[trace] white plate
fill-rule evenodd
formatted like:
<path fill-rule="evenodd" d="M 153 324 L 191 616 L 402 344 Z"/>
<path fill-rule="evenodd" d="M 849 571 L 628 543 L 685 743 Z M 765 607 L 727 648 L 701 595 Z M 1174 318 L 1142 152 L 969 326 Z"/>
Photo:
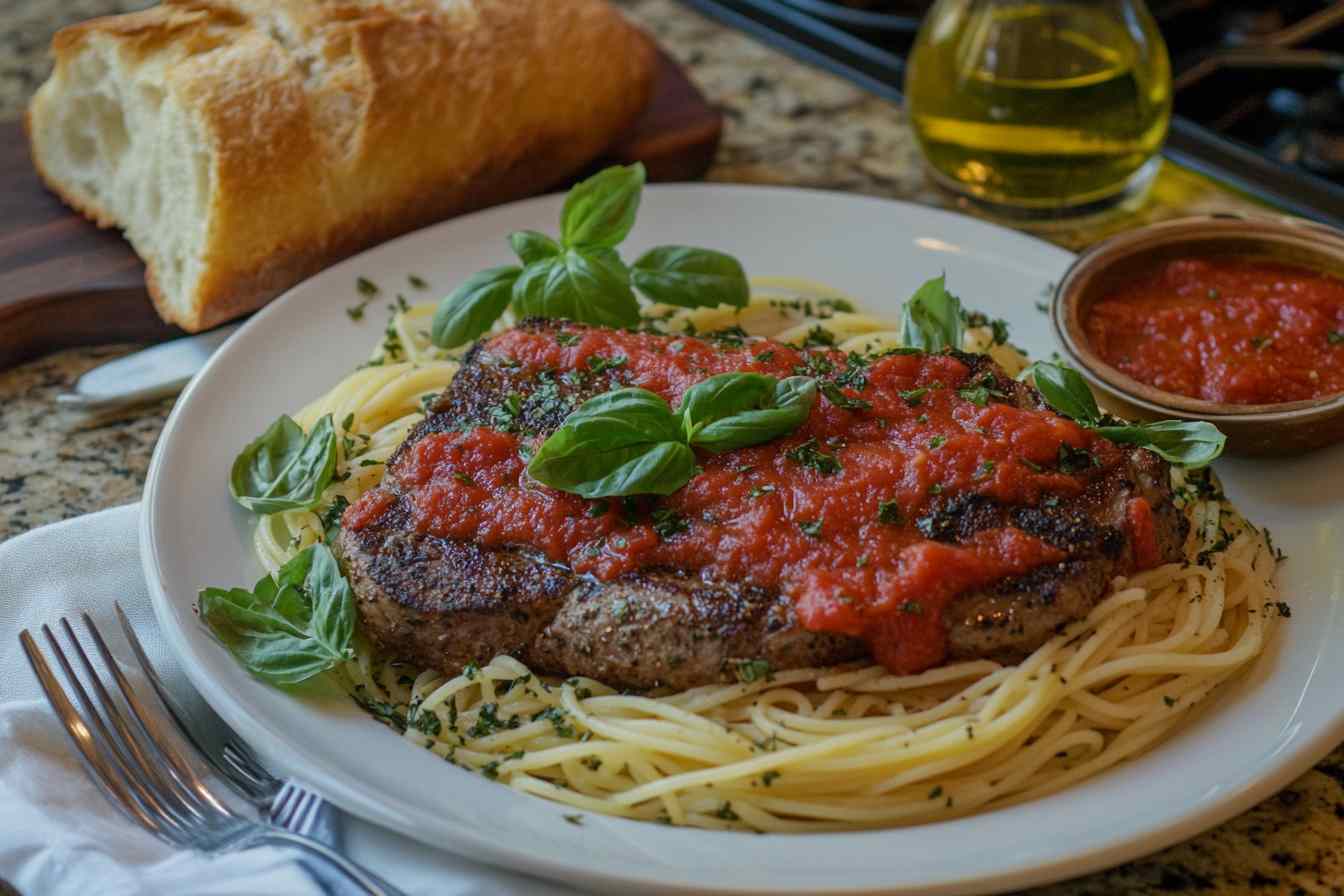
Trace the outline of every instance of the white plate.
<path fill-rule="evenodd" d="M 250 584 L 261 572 L 249 548 L 250 519 L 228 497 L 226 476 L 235 453 L 279 414 L 296 410 L 345 375 L 379 338 L 381 302 L 358 324 L 345 315 L 359 274 L 380 283 L 389 299 L 413 272 L 429 280 L 437 297 L 475 270 L 509 260 L 504 235 L 514 229 L 554 230 L 562 199 L 547 196 L 448 222 L 378 247 L 310 279 L 256 316 L 217 353 L 175 406 L 156 451 L 145 490 L 142 536 L 144 567 L 161 626 L 202 694 L 248 741 L 351 812 L 424 841 L 474 858 L 613 892 L 987 892 L 1075 876 L 1141 855 L 1195 834 L 1245 809 L 1290 782 L 1344 737 L 1338 682 L 1344 679 L 1343 623 L 1337 613 L 1344 575 L 1339 526 L 1344 520 L 1343 450 L 1337 448 L 1295 461 L 1219 463 L 1228 491 L 1252 520 L 1269 525 L 1290 558 L 1280 577 L 1294 614 L 1266 655 L 1186 729 L 1145 756 L 1055 796 L 969 818 L 889 831 L 798 836 L 706 832 L 586 815 L 582 827 L 563 821 L 566 808 L 512 791 L 413 748 L 342 698 L 297 697 L 252 680 L 210 637 L 192 611 L 199 587 Z M 715 186 L 649 188 L 627 254 L 657 243 L 696 243 L 732 251 L 752 273 L 809 277 L 828 281 L 877 311 L 892 314 L 921 281 L 942 271 L 967 305 L 1008 319 L 1014 340 L 1038 357 L 1054 351 L 1046 318 L 1035 306 L 1071 259 L 1067 252 L 1026 236 L 957 215 L 907 204 L 811 191 Z"/>

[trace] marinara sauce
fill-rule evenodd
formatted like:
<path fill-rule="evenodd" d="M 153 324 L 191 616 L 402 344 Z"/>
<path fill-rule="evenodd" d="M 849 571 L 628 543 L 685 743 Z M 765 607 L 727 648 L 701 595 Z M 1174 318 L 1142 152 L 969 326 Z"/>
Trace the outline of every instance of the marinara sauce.
<path fill-rule="evenodd" d="M 1147 275 L 1136 278 L 1095 304 L 1084 323 L 1087 338 L 1104 360 L 1139 381 L 1173 393 L 1204 400 L 1236 404 L 1278 403 L 1317 398 L 1344 392 L 1344 281 L 1324 274 L 1275 262 L 1212 257 L 1174 260 Z"/>
<path fill-rule="evenodd" d="M 590 501 L 529 480 L 520 451 L 539 444 L 543 436 L 481 426 L 424 436 L 389 469 L 384 486 L 367 493 L 346 514 L 344 524 L 356 530 L 376 520 L 394 501 L 408 501 L 413 527 L 424 533 L 493 546 L 524 546 L 603 581 L 653 565 L 685 570 L 709 580 L 747 582 L 788 594 L 804 628 L 864 637 L 876 659 L 897 672 L 914 672 L 940 663 L 947 653 L 941 611 L 957 594 L 1064 559 L 1063 551 L 1013 526 L 987 530 L 956 544 L 927 537 L 929 512 L 972 493 L 1007 504 L 1066 501 L 1123 460 L 1118 447 L 1053 412 L 1015 407 L 986 379 L 953 355 L 895 354 L 869 362 L 831 350 L 804 351 L 765 340 L 738 340 L 736 344 L 607 330 L 579 330 L 560 334 L 520 329 L 501 334 L 487 345 L 488 355 L 524 376 L 587 376 L 596 368 L 613 372 L 617 384 L 649 388 L 676 406 L 686 389 L 710 375 L 739 369 L 783 377 L 806 371 L 838 384 L 844 395 L 868 405 L 849 410 L 822 396 L 801 428 L 778 440 L 717 455 L 700 452 L 701 473 L 669 497 Z M 1135 544 L 1142 545 L 1146 506 L 1130 509 Z M 1061 472 L 1061 456 L 1087 459 Z"/>

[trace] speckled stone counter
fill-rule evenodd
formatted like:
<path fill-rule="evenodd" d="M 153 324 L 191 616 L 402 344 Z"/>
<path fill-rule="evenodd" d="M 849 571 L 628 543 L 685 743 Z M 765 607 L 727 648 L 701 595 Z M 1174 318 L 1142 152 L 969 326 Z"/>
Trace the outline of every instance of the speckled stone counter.
<path fill-rule="evenodd" d="M 687 66 L 696 81 L 727 118 L 725 139 L 710 179 L 721 181 L 802 185 L 948 205 L 950 200 L 934 188 L 923 173 L 911 135 L 897 107 L 694 14 L 670 0 L 626 0 L 621 4 Z M 155 441 L 172 403 L 165 402 L 113 417 L 93 418 L 62 409 L 54 398 L 82 372 L 135 346 L 113 346 L 58 353 L 0 375 L 0 539 L 46 523 L 137 499 Z M 1116 869 L 1034 891 L 1051 896 L 1115 893 L 1344 893 L 1344 750 L 1339 750 L 1287 789 L 1243 815 L 1191 841 Z M 66 22 L 147 5 L 131 0 L 0 0 L 0 118 L 14 118 L 48 69 L 45 48 L 53 30 Z M 1129 216 L 1048 237 L 1076 249 L 1117 228 L 1175 215 L 1243 207 L 1242 201 L 1194 175 L 1167 165 L 1146 202 Z"/>

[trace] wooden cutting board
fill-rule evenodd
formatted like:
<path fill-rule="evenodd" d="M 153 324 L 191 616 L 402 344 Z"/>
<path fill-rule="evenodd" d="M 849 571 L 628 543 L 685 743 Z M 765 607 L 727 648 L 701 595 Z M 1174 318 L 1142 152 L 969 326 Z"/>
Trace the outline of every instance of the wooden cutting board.
<path fill-rule="evenodd" d="M 151 342 L 182 335 L 180 330 L 162 323 L 153 310 L 143 285 L 144 266 L 116 230 L 100 230 L 66 206 L 44 188 L 33 168 L 21 122 L 0 124 L 0 370 L 59 348 L 127 341 Z M 722 128 L 722 115 L 711 107 L 673 59 L 662 53 L 655 96 L 637 124 L 595 166 L 643 161 L 653 182 L 692 180 L 702 177 L 714 159 Z"/>

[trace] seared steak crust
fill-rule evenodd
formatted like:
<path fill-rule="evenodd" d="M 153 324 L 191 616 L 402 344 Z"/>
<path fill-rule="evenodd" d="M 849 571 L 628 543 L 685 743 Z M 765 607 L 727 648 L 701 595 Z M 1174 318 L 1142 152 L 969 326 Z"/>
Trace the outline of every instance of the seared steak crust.
<path fill-rule="evenodd" d="M 419 533 L 409 524 L 409 498 L 401 494 L 374 524 L 340 533 L 339 549 L 356 595 L 364 628 L 387 655 L 454 674 L 469 663 L 485 663 L 498 653 L 512 654 L 539 672 L 589 676 L 615 686 L 684 688 L 731 678 L 742 662 L 764 659 L 774 670 L 841 663 L 868 655 L 859 638 L 802 629 L 787 596 L 746 583 L 705 582 L 698 574 L 666 569 L 641 570 L 606 583 L 578 575 L 523 548 L 494 549 Z M 1127 501 L 1144 496 L 1154 510 L 1159 556 L 1176 560 L 1188 528 L 1170 493 L 1166 462 L 1135 448 L 1120 469 L 1096 480 L 1080 498 L 1031 506 L 1002 506 L 978 495 L 953 496 L 933 504 L 917 524 L 926 537 L 958 543 L 985 529 L 1013 525 L 1069 553 L 1066 560 L 957 598 L 943 611 L 951 658 L 1018 659 L 1093 607 L 1112 578 L 1126 570 L 1131 549 L 1124 529 Z M 393 463 L 426 434 L 498 423 L 492 416 L 506 396 L 519 396 L 519 421 L 525 430 L 548 434 L 581 402 L 622 382 L 620 369 L 579 377 L 528 375 L 502 364 L 479 344 L 470 352 L 455 380 L 393 458 Z M 1041 406 L 1035 391 L 1007 377 L 985 356 L 961 355 L 977 379 L 992 375 L 995 390 L 1019 406 Z M 524 328 L 557 329 L 555 321 L 525 321 Z"/>

